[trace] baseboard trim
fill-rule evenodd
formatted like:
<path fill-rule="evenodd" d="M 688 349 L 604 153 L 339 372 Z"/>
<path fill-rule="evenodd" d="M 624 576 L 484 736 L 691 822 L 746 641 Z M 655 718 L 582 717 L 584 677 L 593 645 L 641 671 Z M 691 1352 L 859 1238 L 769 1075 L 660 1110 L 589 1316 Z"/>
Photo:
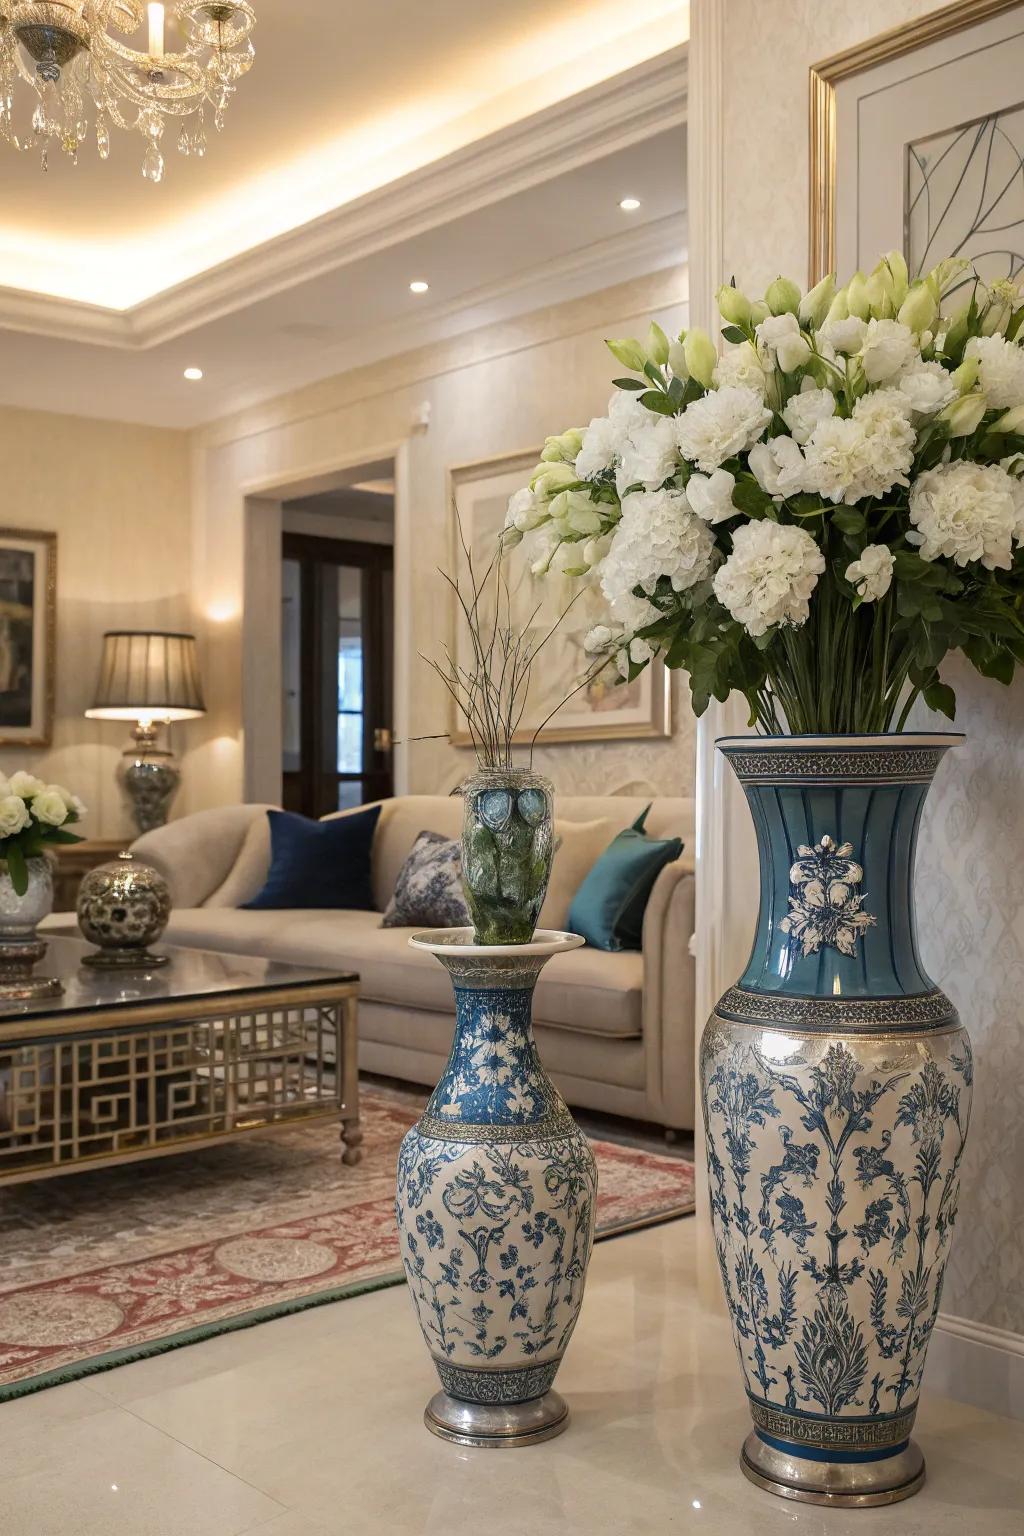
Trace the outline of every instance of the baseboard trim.
<path fill-rule="evenodd" d="M 925 1389 L 1000 1415 L 1024 1421 L 1024 1336 L 952 1315 L 939 1314 L 930 1344 L 925 1379 Z"/>

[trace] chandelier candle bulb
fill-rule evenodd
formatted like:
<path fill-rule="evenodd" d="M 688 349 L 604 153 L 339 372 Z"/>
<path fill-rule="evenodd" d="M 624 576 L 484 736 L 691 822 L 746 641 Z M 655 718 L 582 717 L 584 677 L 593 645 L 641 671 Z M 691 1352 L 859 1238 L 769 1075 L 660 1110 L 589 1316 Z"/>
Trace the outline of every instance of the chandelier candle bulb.
<path fill-rule="evenodd" d="M 149 3 L 148 8 L 149 42 L 149 56 L 156 60 L 163 60 L 165 52 L 165 7 L 163 3 Z"/>

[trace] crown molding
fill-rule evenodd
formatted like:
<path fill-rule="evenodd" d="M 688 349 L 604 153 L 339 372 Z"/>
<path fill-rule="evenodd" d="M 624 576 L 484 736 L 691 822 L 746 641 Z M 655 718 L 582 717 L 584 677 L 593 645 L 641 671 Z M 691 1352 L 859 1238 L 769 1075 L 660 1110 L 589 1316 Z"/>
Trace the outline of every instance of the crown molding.
<path fill-rule="evenodd" d="M 123 312 L 9 289 L 0 289 L 0 329 L 28 332 L 56 339 L 140 351 L 155 347 L 244 308 L 488 206 L 687 121 L 687 45 L 682 45 L 338 208 L 328 214 Z"/>

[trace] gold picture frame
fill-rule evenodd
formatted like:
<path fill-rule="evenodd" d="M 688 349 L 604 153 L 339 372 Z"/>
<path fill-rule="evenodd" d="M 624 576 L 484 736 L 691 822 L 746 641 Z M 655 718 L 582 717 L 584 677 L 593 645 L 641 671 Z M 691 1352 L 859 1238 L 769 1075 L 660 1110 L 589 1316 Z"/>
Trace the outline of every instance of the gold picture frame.
<path fill-rule="evenodd" d="M 836 86 L 851 77 L 1020 6 L 1020 0 L 957 0 L 951 5 L 894 28 L 810 66 L 809 129 L 810 198 L 809 203 L 809 281 L 812 285 L 835 268 L 836 250 L 835 218 L 836 166 Z"/>
<path fill-rule="evenodd" d="M 539 745 L 637 739 L 669 738 L 672 734 L 671 677 L 662 660 L 657 659 L 629 686 L 600 680 L 568 702 L 555 723 L 546 727 L 537 739 Z M 447 473 L 448 534 L 448 572 L 464 574 L 464 560 L 458 537 L 458 520 L 471 550 L 477 543 L 487 555 L 503 525 L 508 496 L 526 482 L 541 457 L 537 448 L 451 466 Z M 582 644 L 584 634 L 602 615 L 586 610 L 582 601 L 573 608 L 571 620 L 565 621 L 545 654 L 553 671 L 551 694 L 567 694 L 585 674 L 587 663 Z M 447 640 L 452 657 L 458 661 L 466 638 L 453 595 L 448 610 Z M 450 701 L 449 737 L 453 746 L 465 748 L 473 743 L 454 701 Z M 551 699 L 543 694 L 529 714 L 531 722 L 545 718 Z M 517 731 L 513 744 L 527 747 L 533 739 L 533 728 Z M 549 586 L 546 596 L 561 610 L 565 605 Z M 525 560 L 521 572 L 530 577 Z"/>
<path fill-rule="evenodd" d="M 0 747 L 49 747 L 52 741 L 56 686 L 56 625 L 57 533 L 0 527 Z"/>

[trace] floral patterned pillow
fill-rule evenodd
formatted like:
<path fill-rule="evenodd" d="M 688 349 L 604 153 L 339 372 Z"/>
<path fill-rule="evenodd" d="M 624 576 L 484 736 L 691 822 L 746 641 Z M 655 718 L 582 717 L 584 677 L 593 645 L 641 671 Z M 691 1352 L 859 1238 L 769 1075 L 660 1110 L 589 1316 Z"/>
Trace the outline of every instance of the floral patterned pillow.
<path fill-rule="evenodd" d="M 471 918 L 462 893 L 461 849 L 459 841 L 431 831 L 423 831 L 418 836 L 399 873 L 394 892 L 382 920 L 382 927 L 455 927 L 470 926 Z"/>

